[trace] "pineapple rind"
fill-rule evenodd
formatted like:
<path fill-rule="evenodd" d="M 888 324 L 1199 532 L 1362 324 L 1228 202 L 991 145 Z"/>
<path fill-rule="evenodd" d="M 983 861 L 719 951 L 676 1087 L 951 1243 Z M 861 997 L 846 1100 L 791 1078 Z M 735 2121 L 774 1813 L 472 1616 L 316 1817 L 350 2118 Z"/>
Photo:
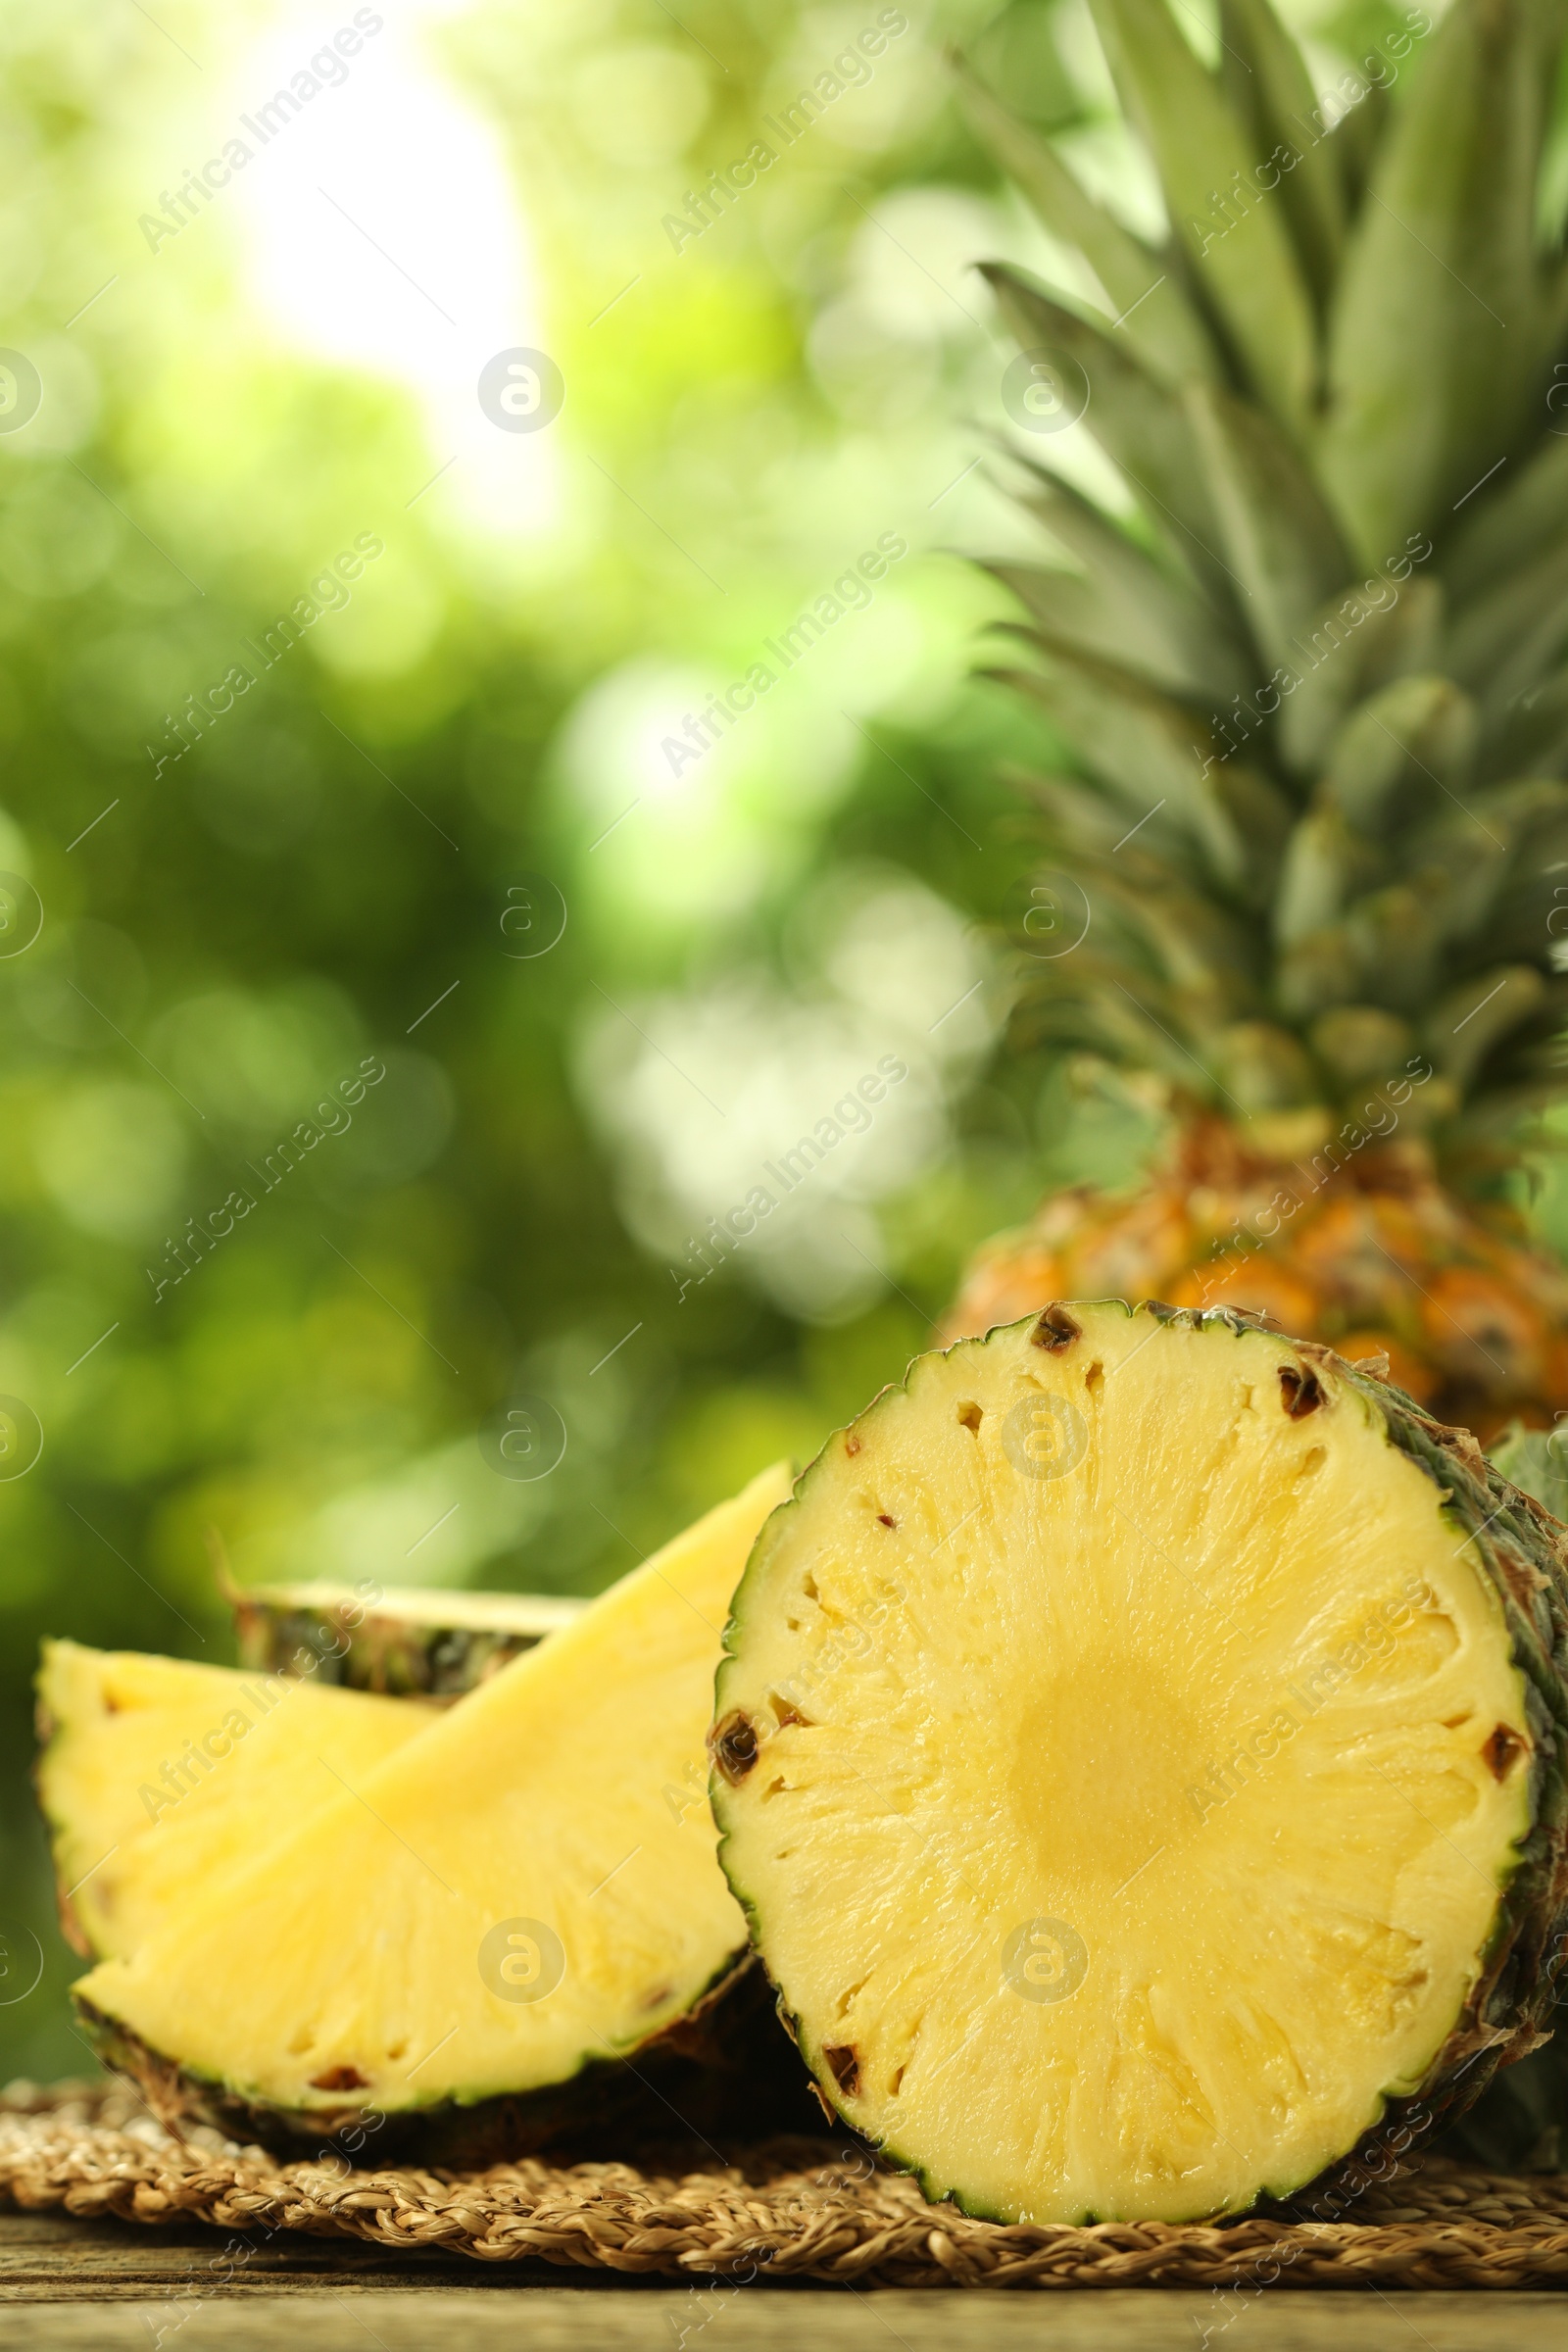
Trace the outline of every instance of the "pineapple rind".
<path fill-rule="evenodd" d="M 1500 1613 L 1508 1659 L 1536 1743 L 1528 1780 L 1528 1824 L 1494 1870 L 1498 1899 L 1468 1990 L 1425 2066 L 1381 2086 L 1371 2118 L 1354 2146 L 1328 2166 L 1258 2179 L 1245 2204 L 1281 2202 L 1343 2180 L 1361 2181 L 1360 2162 L 1403 2123 L 1418 2136 L 1467 2108 L 1499 2067 L 1535 2047 L 1552 2003 L 1551 1972 L 1568 1919 L 1568 1791 L 1560 1761 L 1568 1737 L 1568 1691 L 1553 1657 L 1568 1648 L 1568 1539 L 1548 1516 L 1488 1466 L 1469 1435 L 1435 1422 L 1409 1397 L 1314 1344 L 1287 1343 L 1294 1357 L 1317 1363 L 1363 1401 L 1395 1446 L 1442 1491 L 1442 1516 L 1483 1572 Z M 928 2197 L 946 2199 L 977 2218 L 1006 2221 L 1022 2218 L 1004 2202 L 974 2193 L 891 2132 L 879 2135 L 840 2086 L 822 2046 L 775 1977 L 780 2010 L 826 2100 L 856 2130 L 871 2137 L 888 2165 L 914 2175 Z M 841 1431 L 796 1483 L 794 1497 L 764 1527 L 736 1594 L 716 1687 L 716 1734 L 739 1684 L 734 1670 L 768 1556 L 787 1532 L 791 1513 L 851 1434 Z M 736 1819 L 730 1785 L 716 1766 L 710 1784 L 723 1866 L 771 1974 L 764 1905 L 737 1868 L 731 1849 Z M 1150 1301 L 1144 1309 L 1159 1322 L 1255 1335 L 1259 1319 L 1232 1310 L 1174 1309 Z M 908 1394 L 908 1376 L 850 1425 L 855 1434 Z M 1073 1313 L 1135 1312 L 1123 1300 L 1073 1305 Z M 1078 2222 L 1129 2218 L 1084 2209 Z"/>
<path fill-rule="evenodd" d="M 349 1586 L 309 1585 L 233 1588 L 229 1592 L 242 1667 L 263 1671 L 286 1670 L 304 1646 L 320 1663 L 313 1670 L 322 1682 L 365 1691 L 449 1700 L 460 1696 L 578 1615 L 584 1603 L 566 1596 L 387 1590 L 370 1600 Z"/>
<path fill-rule="evenodd" d="M 815 2114 L 802 2111 L 795 2070 L 781 2067 L 775 2035 L 759 2028 L 751 1953 L 742 1949 L 727 1956 L 681 2016 L 610 2057 L 585 2053 L 575 2071 L 533 2090 L 474 2096 L 437 2096 L 425 2103 L 385 2110 L 348 2100 L 338 2107 L 293 2107 L 167 2058 L 122 2023 L 76 1995 L 76 2010 L 106 2065 L 135 2081 L 154 2113 L 170 2124 L 196 2123 L 297 2162 L 307 2149 L 373 2164 L 405 2152 L 422 2164 L 469 2168 L 526 2155 L 564 2140 L 599 2143 L 629 2132 L 663 2137 L 684 2124 L 693 2132 L 730 2130 L 743 2121 L 753 2129 L 811 2130 Z"/>

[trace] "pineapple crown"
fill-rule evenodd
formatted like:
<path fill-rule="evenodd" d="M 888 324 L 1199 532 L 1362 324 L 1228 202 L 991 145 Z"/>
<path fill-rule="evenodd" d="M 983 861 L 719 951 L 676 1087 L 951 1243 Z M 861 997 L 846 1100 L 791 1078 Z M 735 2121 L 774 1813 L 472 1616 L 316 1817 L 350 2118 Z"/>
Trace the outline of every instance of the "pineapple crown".
<path fill-rule="evenodd" d="M 1045 703 L 1082 770 L 1031 779 L 1060 868 L 1040 887 L 1083 895 L 1081 946 L 1029 962 L 1017 1019 L 1022 1039 L 1138 1068 L 1267 1141 L 1348 1112 L 1385 1077 L 1425 1070 L 1413 1107 L 1453 1146 L 1490 1155 L 1562 1087 L 1557 1043 L 1568 997 L 1552 949 L 1568 928 L 1568 271 L 1546 192 L 1554 180 L 1551 111 L 1568 0 L 1457 0 L 1439 25 L 1419 7 L 1325 98 L 1266 0 L 1218 0 L 1219 66 L 1203 65 L 1162 0 L 1090 0 L 1122 107 L 1159 175 L 1170 227 L 1160 247 L 1142 240 L 1087 192 L 1051 146 L 959 65 L 969 117 L 1055 240 L 1088 268 L 1098 303 L 998 264 L 985 270 L 1023 355 L 1012 364 L 1012 414 L 1037 431 L 1079 416 L 1124 482 L 1132 511 L 1114 517 L 1029 453 L 1023 501 L 1075 566 L 991 565 L 1021 601 L 1027 664 L 993 671 Z"/>

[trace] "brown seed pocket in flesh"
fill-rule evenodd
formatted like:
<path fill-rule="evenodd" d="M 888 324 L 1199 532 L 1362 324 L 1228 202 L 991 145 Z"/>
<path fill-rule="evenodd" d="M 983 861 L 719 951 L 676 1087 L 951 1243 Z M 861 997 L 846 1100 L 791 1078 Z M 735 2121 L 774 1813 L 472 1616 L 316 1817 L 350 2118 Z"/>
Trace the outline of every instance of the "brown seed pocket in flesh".
<path fill-rule="evenodd" d="M 1510 1727 L 1499 1723 L 1483 1745 L 1482 1755 L 1494 1777 L 1499 1783 L 1504 1780 L 1516 1757 L 1525 1751 L 1526 1743 Z"/>
<path fill-rule="evenodd" d="M 823 2056 L 838 2085 L 840 2092 L 846 2097 L 854 2095 L 858 2086 L 859 2062 L 858 2053 L 852 2045 L 834 2045 L 824 2049 Z"/>
<path fill-rule="evenodd" d="M 1081 1335 L 1081 1327 L 1059 1303 L 1052 1303 L 1040 1316 L 1032 1336 L 1033 1344 L 1052 1352 L 1064 1352 Z"/>
<path fill-rule="evenodd" d="M 754 1725 L 744 1713 L 735 1710 L 716 1727 L 710 1738 L 710 1750 L 716 1769 L 731 1786 L 738 1786 L 757 1762 L 759 1751 L 758 1736 Z"/>
<path fill-rule="evenodd" d="M 1324 1402 L 1324 1394 L 1315 1372 L 1293 1366 L 1282 1366 L 1278 1373 L 1285 1411 L 1293 1419 L 1304 1418 Z"/>

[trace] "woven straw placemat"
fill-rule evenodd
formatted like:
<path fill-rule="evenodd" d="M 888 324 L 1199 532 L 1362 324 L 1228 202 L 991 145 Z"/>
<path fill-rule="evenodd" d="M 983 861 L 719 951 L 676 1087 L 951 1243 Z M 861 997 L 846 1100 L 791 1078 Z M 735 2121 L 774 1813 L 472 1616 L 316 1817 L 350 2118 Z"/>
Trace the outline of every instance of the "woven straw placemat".
<path fill-rule="evenodd" d="M 1503 2289 L 1568 2284 L 1568 2175 L 1518 2177 L 1487 2174 L 1433 2155 L 1361 2191 L 1350 2218 L 1326 2223 L 1253 2217 L 1218 2227 L 1106 2224 L 1087 2228 L 991 2225 L 925 2202 L 911 2180 L 877 2170 L 864 2152 L 804 2139 L 763 2141 L 734 2164 L 665 2161 L 556 2164 L 535 2157 L 470 2174 L 404 2168 L 353 2171 L 336 2162 L 283 2162 L 202 2130 L 172 2138 L 126 2087 L 64 2083 L 49 2088 L 16 2084 L 0 2096 L 0 2198 L 23 2208 L 153 2224 L 201 2221 L 232 2234 L 213 2264 L 237 2275 L 253 2238 L 284 2230 L 367 2239 L 380 2248 L 447 2250 L 492 2263 L 528 2260 L 677 2278 L 782 2278 L 898 2286 L 1207 2286 L 1248 2296 L 1268 2284 Z"/>

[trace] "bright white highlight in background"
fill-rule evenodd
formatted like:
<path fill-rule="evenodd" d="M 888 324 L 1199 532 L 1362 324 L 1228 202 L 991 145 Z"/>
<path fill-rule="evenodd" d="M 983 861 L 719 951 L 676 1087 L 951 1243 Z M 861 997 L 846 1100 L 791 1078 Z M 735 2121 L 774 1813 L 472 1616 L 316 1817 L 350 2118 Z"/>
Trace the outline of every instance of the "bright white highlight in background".
<path fill-rule="evenodd" d="M 346 78 L 323 87 L 263 144 L 240 123 L 289 85 L 354 18 L 352 0 L 287 11 L 239 59 L 224 112 L 214 118 L 214 152 L 229 135 L 244 138 L 254 156 L 214 201 L 234 204 L 243 218 L 254 295 L 297 349 L 392 378 L 415 392 L 424 412 L 433 472 L 453 457 L 458 461 L 433 496 L 471 524 L 501 537 L 552 528 L 561 507 L 560 468 L 551 432 L 503 432 L 482 414 L 475 391 L 480 370 L 494 354 L 512 347 L 550 348 L 514 183 L 493 129 L 443 77 L 426 28 L 452 10 L 440 0 L 369 8 L 383 23 L 354 57 L 338 60 Z"/>

